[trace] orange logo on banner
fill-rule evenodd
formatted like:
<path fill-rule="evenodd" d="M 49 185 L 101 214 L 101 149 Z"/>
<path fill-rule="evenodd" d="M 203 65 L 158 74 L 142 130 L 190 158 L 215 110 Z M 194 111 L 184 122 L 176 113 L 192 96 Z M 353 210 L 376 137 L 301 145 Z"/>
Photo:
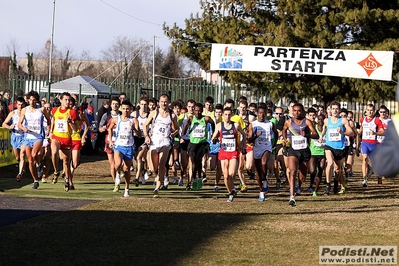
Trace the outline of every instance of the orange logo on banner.
<path fill-rule="evenodd" d="M 375 58 L 371 52 L 369 56 L 368 56 L 363 60 L 357 63 L 364 68 L 368 76 L 370 76 L 374 70 L 378 69 L 377 68 L 382 66 Z"/>

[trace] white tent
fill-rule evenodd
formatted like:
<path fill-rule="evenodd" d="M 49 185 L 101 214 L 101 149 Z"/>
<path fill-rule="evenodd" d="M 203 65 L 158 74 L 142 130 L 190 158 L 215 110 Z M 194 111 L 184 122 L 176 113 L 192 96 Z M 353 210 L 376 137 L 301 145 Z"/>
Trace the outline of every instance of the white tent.
<path fill-rule="evenodd" d="M 108 99 L 113 96 L 119 96 L 120 92 L 117 90 L 88 76 L 82 76 L 80 75 L 51 84 L 51 94 L 59 94 L 65 92 L 73 93 L 79 95 L 86 96 L 86 98 L 91 98 L 95 112 L 98 110 L 99 105 L 101 106 L 101 103 L 99 104 L 99 99 Z M 48 93 L 48 86 L 40 88 L 40 93 Z"/>

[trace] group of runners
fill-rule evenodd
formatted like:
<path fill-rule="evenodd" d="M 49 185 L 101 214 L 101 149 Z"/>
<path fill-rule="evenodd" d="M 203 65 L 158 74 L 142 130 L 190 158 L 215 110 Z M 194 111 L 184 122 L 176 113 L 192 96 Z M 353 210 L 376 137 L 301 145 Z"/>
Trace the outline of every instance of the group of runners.
<path fill-rule="evenodd" d="M 171 175 L 173 184 L 184 186 L 186 190 L 197 190 L 208 181 L 207 174 L 209 169 L 215 172 L 214 191 L 218 192 L 222 176 L 228 193 L 228 202 L 232 202 L 238 193 L 244 193 L 248 191 L 247 179 L 256 179 L 259 192 L 259 200 L 264 201 L 273 182 L 278 190 L 286 179 L 289 185 L 289 205 L 296 206 L 296 195 L 300 195 L 306 176 L 310 175 L 308 191 L 316 198 L 324 172 L 326 186 L 324 195 L 345 193 L 352 170 L 355 155 L 362 154 L 363 187 L 368 186 L 368 180 L 373 173 L 368 155 L 383 141 L 383 135 L 389 120 L 389 110 L 384 106 L 379 106 L 377 114 L 374 105 L 368 104 L 364 115 L 357 124 L 353 119 L 353 113 L 340 107 L 340 103 L 335 101 L 328 104 L 326 108 L 315 105 L 305 109 L 303 105 L 295 101 L 290 102 L 286 111 L 281 107 L 277 107 L 270 103 L 249 103 L 245 97 L 240 97 L 237 107 L 235 100 L 229 99 L 222 104 L 214 104 L 213 97 L 206 97 L 204 104 L 190 100 L 186 102 L 179 100 L 171 102 L 169 96 L 164 94 L 157 99 L 142 97 L 135 106 L 128 100 L 125 93 L 110 100 L 110 110 L 102 116 L 98 127 L 100 132 L 105 132 L 105 148 L 110 165 L 110 173 L 114 182 L 114 193 L 120 190 L 121 179 L 125 178 L 124 197 L 129 197 L 129 184 L 146 184 L 150 176 L 154 176 L 154 197 L 159 197 L 160 191 L 168 188 Z M 11 141 L 16 158 L 20 161 L 17 182 L 22 179 L 24 154 L 28 157 L 30 171 L 34 181 L 33 188 L 38 189 L 41 175 L 44 183 L 47 179 L 50 157 L 54 167 L 53 183 L 57 182 L 60 172 L 65 177 L 65 191 L 74 189 L 73 174 L 79 163 L 79 150 L 86 139 L 88 124 L 84 113 L 78 108 L 76 99 L 67 93 L 60 94 L 61 107 L 52 108 L 48 106 L 38 107 L 38 94 L 33 91 L 28 93 L 28 107 L 17 98 L 17 108 L 4 120 L 3 127 L 13 130 Z M 134 161 L 136 170 L 136 177 L 131 177 Z M 58 165 L 59 157 L 63 162 L 63 168 L 59 170 Z M 239 188 L 235 182 L 236 175 L 239 180 Z M 382 177 L 378 177 L 378 183 L 382 183 Z"/>
<path fill-rule="evenodd" d="M 1 126 L 11 130 L 11 145 L 18 164 L 18 173 L 16 177 L 17 182 L 22 181 L 22 176 L 25 171 L 25 156 L 27 159 L 30 173 L 34 182 L 32 188 L 38 190 L 40 178 L 43 183 L 47 183 L 51 164 L 54 170 L 52 181 L 53 184 L 57 183 L 60 175 L 64 178 L 64 187 L 65 191 L 74 190 L 73 175 L 76 168 L 78 167 L 80 158 L 80 151 L 86 140 L 87 131 L 89 130 L 88 119 L 84 112 L 78 108 L 77 96 L 64 92 L 59 96 L 60 106 L 53 108 L 49 102 L 43 101 L 40 105 L 39 94 L 35 91 L 31 91 L 24 97 L 16 98 L 17 108 L 10 113 Z M 59 162 L 61 158 L 62 164 L 62 169 L 59 168 Z"/>

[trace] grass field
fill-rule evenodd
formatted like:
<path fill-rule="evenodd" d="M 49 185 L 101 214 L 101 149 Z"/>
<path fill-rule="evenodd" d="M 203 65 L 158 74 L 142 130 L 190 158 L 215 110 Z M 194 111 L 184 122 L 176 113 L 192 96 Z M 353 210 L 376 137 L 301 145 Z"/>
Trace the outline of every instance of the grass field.
<path fill-rule="evenodd" d="M 41 184 L 38 190 L 31 189 L 32 182 L 26 175 L 22 183 L 15 183 L 13 166 L 2 168 L 0 182 L 0 196 L 13 196 L 16 202 L 22 198 L 69 199 L 73 202 L 79 200 L 90 200 L 88 204 L 70 211 L 54 212 L 8 226 L 0 229 L 0 265 L 209 265 L 319 265 L 318 253 L 320 245 L 384 245 L 397 246 L 399 242 L 399 179 L 385 179 L 383 185 L 378 185 L 374 176 L 368 188 L 361 188 L 360 161 L 355 168 L 355 172 L 346 194 L 342 195 L 321 196 L 314 198 L 307 193 L 297 197 L 297 207 L 293 208 L 288 205 L 288 185 L 277 191 L 271 190 L 265 202 L 258 202 L 255 184 L 251 180 L 249 192 L 238 196 L 232 204 L 226 203 L 226 192 L 214 193 L 212 175 L 209 185 L 198 191 L 186 192 L 183 187 L 174 186 L 162 191 L 158 199 L 152 199 L 152 182 L 137 188 L 131 185 L 131 198 L 122 199 L 122 193 L 112 193 L 113 185 L 108 174 L 108 163 L 102 157 L 83 157 L 83 162 L 76 174 L 76 191 L 64 192 L 62 184 Z M 29 205 L 21 210 L 32 210 Z"/>

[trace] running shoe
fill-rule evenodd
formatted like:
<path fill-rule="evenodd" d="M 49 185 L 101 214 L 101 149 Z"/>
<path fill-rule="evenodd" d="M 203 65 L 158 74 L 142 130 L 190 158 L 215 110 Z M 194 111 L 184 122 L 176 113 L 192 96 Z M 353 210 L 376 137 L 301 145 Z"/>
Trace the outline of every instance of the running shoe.
<path fill-rule="evenodd" d="M 115 184 L 120 184 L 120 182 L 121 182 L 119 173 L 117 171 L 115 178 Z"/>
<path fill-rule="evenodd" d="M 137 178 L 135 178 L 133 182 L 137 188 L 139 185 L 139 179 Z"/>
<path fill-rule="evenodd" d="M 120 186 L 119 184 L 115 184 L 113 191 L 114 192 L 119 192 Z"/>
<path fill-rule="evenodd" d="M 126 190 L 125 191 L 123 197 L 127 198 L 127 197 L 131 196 L 129 194 L 129 190 L 124 189 Z"/>
<path fill-rule="evenodd" d="M 218 186 L 215 186 L 213 190 L 215 192 L 219 192 L 219 190 Z"/>
<path fill-rule="evenodd" d="M 198 189 L 198 185 L 197 187 L 198 182 L 196 181 L 199 181 L 195 178 L 192 183 L 192 190 L 195 191 Z"/>
<path fill-rule="evenodd" d="M 68 192 L 70 188 L 69 184 L 69 180 L 70 179 L 66 178 L 64 180 L 64 189 L 67 193 Z"/>
<path fill-rule="evenodd" d="M 265 201 L 265 193 L 264 192 L 260 192 L 259 195 L 259 201 L 261 201 L 261 202 Z"/>
<path fill-rule="evenodd" d="M 234 187 L 231 193 L 234 197 L 237 196 L 237 192 Z"/>
<path fill-rule="evenodd" d="M 378 177 L 378 184 L 382 184 L 382 177 Z"/>
<path fill-rule="evenodd" d="M 301 195 L 301 190 L 299 186 L 296 186 L 295 189 L 295 195 L 298 195 L 296 196 Z"/>
<path fill-rule="evenodd" d="M 234 195 L 232 194 L 231 193 L 228 197 L 227 202 L 231 203 L 231 201 L 232 203 L 234 199 Z"/>
<path fill-rule="evenodd" d="M 39 179 L 41 179 L 43 176 L 43 168 L 41 164 L 37 165 L 36 164 L 37 170 L 37 174 Z"/>
<path fill-rule="evenodd" d="M 242 184 L 240 191 L 240 192 L 244 193 L 248 191 L 246 184 Z"/>
<path fill-rule="evenodd" d="M 119 175 L 120 179 L 123 179 L 125 177 L 125 173 L 124 173 L 123 169 L 119 169 Z"/>
<path fill-rule="evenodd" d="M 281 170 L 280 169 L 279 174 L 280 179 L 284 179 L 285 177 L 285 175 L 283 171 Z"/>
<path fill-rule="evenodd" d="M 168 189 L 169 182 L 169 178 L 165 176 L 164 178 L 163 189 Z"/>
<path fill-rule="evenodd" d="M 149 176 L 147 170 L 144 174 L 143 180 L 144 179 L 146 182 L 149 178 Z"/>
<path fill-rule="evenodd" d="M 35 181 L 32 187 L 34 189 L 38 189 L 39 185 L 39 182 L 37 181 Z"/>
<path fill-rule="evenodd" d="M 58 181 L 58 177 L 59 179 L 60 173 L 56 171 L 53 173 L 53 175 L 52 184 L 56 184 Z"/>
<path fill-rule="evenodd" d="M 43 175 L 41 181 L 43 183 L 47 183 L 48 181 L 48 180 L 45 175 Z"/>
<path fill-rule="evenodd" d="M 367 187 L 368 185 L 368 180 L 366 179 L 364 179 L 362 183 L 363 188 L 364 187 Z"/>
<path fill-rule="evenodd" d="M 312 195 L 313 197 L 317 197 L 317 192 L 315 191 L 313 191 Z"/>
<path fill-rule="evenodd" d="M 157 189 L 156 188 L 153 192 L 153 198 L 158 198 L 159 196 L 159 190 Z"/>
<path fill-rule="evenodd" d="M 19 182 L 21 182 L 22 179 L 22 175 L 20 174 L 19 173 L 16 177 L 16 181 Z"/>
<path fill-rule="evenodd" d="M 341 187 L 340 192 L 339 190 L 338 194 L 344 194 L 345 192 L 345 187 Z"/>
<path fill-rule="evenodd" d="M 269 187 L 267 181 L 262 181 L 262 185 L 263 189 L 262 187 L 263 192 L 268 193 Z"/>
<path fill-rule="evenodd" d="M 148 169 L 145 174 L 147 175 L 145 175 L 146 179 L 147 181 L 151 175 L 152 177 L 152 171 Z"/>
<path fill-rule="evenodd" d="M 282 181 L 276 183 L 276 190 L 279 190 L 281 187 L 281 182 Z"/>
<path fill-rule="evenodd" d="M 75 189 L 74 185 L 71 185 L 69 189 L 70 190 L 75 190 Z"/>
<path fill-rule="evenodd" d="M 313 188 L 311 187 L 310 186 L 307 190 L 308 193 L 313 193 Z"/>
<path fill-rule="evenodd" d="M 296 202 L 294 197 L 292 196 L 289 201 L 289 205 L 293 207 L 297 206 L 296 205 Z"/>
<path fill-rule="evenodd" d="M 191 190 L 191 185 L 189 184 L 188 183 L 185 189 L 187 191 Z"/>
<path fill-rule="evenodd" d="M 326 190 L 324 194 L 326 196 L 330 195 L 331 189 L 331 185 L 327 184 Z"/>
<path fill-rule="evenodd" d="M 178 182 L 178 186 L 183 186 L 184 185 L 183 180 L 183 178 L 180 178 Z"/>
<path fill-rule="evenodd" d="M 142 185 L 144 185 L 146 184 L 146 180 L 144 176 L 142 178 L 142 183 L 141 181 Z"/>
<path fill-rule="evenodd" d="M 179 161 L 175 161 L 174 166 L 176 170 L 180 170 L 180 165 Z"/>
<path fill-rule="evenodd" d="M 207 177 L 205 175 L 202 180 L 202 183 L 207 183 Z"/>
<path fill-rule="evenodd" d="M 177 176 L 174 176 L 172 183 L 173 184 L 177 184 L 178 183 L 178 179 Z"/>

